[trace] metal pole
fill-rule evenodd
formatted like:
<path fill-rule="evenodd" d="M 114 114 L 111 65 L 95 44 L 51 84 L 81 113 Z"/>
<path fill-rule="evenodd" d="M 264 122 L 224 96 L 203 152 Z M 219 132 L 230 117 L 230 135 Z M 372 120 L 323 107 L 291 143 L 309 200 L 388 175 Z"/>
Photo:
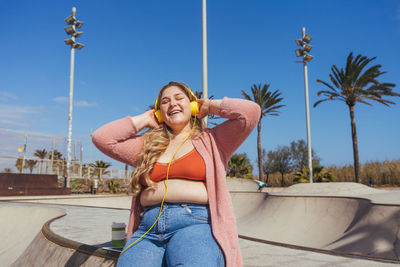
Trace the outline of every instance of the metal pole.
<path fill-rule="evenodd" d="M 52 140 L 52 144 L 51 157 L 51 168 L 53 174 L 54 172 L 54 155 L 55 143 L 55 139 L 53 136 Z M 49 174 L 48 171 L 47 174 Z"/>
<path fill-rule="evenodd" d="M 303 60 L 304 71 L 304 75 L 305 95 L 306 115 L 307 131 L 307 136 L 308 156 L 309 177 L 310 184 L 311 183 L 313 183 L 312 162 L 312 157 L 311 140 L 310 125 L 309 110 L 309 106 L 308 85 L 308 78 L 307 61 Z M 302 30 L 302 38 L 306 37 L 305 36 L 305 27 L 303 27 Z"/>
<path fill-rule="evenodd" d="M 76 161 L 76 148 L 77 142 L 78 141 L 74 140 L 73 155 L 73 160 Z"/>
<path fill-rule="evenodd" d="M 90 132 L 90 143 L 89 148 L 90 150 L 89 155 L 90 153 L 89 158 L 89 163 L 92 163 L 92 146 L 93 142 L 91 141 L 92 139 L 92 134 L 93 130 L 91 127 Z"/>
<path fill-rule="evenodd" d="M 68 125 L 68 129 L 67 150 L 67 176 L 66 187 L 70 189 L 70 179 L 71 169 L 70 171 L 71 163 L 71 154 L 72 122 L 73 100 L 73 93 L 74 71 L 74 64 L 75 50 L 73 45 L 71 45 L 71 49 L 70 70 L 70 78 L 69 99 L 69 104 Z M 74 6 L 72 9 L 72 15 L 75 16 L 76 14 L 76 9 Z M 72 34 L 72 40 L 75 41 L 75 38 Z"/>
<path fill-rule="evenodd" d="M 27 139 L 27 135 L 25 132 L 24 139 L 24 144 L 23 159 L 21 169 L 21 173 L 24 173 L 24 170 L 26 157 Z"/>
<path fill-rule="evenodd" d="M 202 0 L 202 23 L 203 33 L 202 37 L 203 41 L 203 80 L 202 78 L 203 84 L 203 98 L 206 99 L 208 98 L 208 83 L 207 62 L 207 36 L 206 15 L 206 0 Z M 208 123 L 208 119 L 207 116 L 203 119 L 207 128 Z"/>
<path fill-rule="evenodd" d="M 80 143 L 80 161 L 81 165 L 83 161 L 83 145 L 84 144 Z"/>

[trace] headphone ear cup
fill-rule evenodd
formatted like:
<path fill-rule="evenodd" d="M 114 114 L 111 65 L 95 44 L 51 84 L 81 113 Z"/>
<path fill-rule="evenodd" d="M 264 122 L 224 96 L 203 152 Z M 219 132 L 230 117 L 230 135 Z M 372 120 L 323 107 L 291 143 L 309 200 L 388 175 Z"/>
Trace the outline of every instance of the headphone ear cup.
<path fill-rule="evenodd" d="M 161 116 L 161 111 L 160 110 L 156 110 L 154 113 L 154 114 L 160 124 L 161 123 L 163 122 L 162 114 Z"/>
<path fill-rule="evenodd" d="M 196 116 L 199 112 L 199 106 L 198 102 L 194 101 L 192 101 L 191 103 L 190 101 L 191 114 L 192 116 Z"/>

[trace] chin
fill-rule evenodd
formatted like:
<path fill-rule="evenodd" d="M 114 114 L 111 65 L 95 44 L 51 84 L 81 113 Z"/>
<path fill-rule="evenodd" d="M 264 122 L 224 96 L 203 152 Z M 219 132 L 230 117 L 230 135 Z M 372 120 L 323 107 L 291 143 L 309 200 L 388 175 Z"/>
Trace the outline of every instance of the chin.
<path fill-rule="evenodd" d="M 182 128 L 180 127 L 185 126 L 190 123 L 190 120 L 171 120 L 166 123 L 171 129 L 177 128 L 175 127 Z"/>

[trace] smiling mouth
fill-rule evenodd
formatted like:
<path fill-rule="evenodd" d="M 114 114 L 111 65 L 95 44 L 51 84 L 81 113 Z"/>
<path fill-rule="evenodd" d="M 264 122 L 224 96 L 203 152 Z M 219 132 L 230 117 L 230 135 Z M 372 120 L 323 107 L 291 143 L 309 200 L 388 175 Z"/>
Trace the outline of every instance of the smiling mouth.
<path fill-rule="evenodd" d="M 171 116 L 175 115 L 179 113 L 181 113 L 181 111 L 173 111 L 167 114 L 170 116 Z"/>

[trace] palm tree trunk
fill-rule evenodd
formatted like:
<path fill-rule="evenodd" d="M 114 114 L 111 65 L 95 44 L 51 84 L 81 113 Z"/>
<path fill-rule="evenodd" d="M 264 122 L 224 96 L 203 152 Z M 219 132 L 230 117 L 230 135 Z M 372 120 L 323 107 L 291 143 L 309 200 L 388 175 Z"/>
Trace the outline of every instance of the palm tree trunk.
<path fill-rule="evenodd" d="M 350 111 L 351 123 L 352 136 L 353 148 L 354 167 L 355 177 L 355 182 L 357 183 L 361 182 L 359 180 L 359 161 L 358 144 L 357 137 L 356 126 L 354 118 L 354 104 L 353 106 L 349 106 Z"/>
<path fill-rule="evenodd" d="M 284 187 L 284 173 L 281 173 L 281 187 Z"/>
<path fill-rule="evenodd" d="M 262 181 L 263 181 L 263 173 L 262 162 L 263 164 L 262 157 L 261 139 L 260 133 L 261 131 L 261 118 L 258 123 L 257 130 L 257 142 L 258 160 L 259 176 L 259 180 Z"/>

